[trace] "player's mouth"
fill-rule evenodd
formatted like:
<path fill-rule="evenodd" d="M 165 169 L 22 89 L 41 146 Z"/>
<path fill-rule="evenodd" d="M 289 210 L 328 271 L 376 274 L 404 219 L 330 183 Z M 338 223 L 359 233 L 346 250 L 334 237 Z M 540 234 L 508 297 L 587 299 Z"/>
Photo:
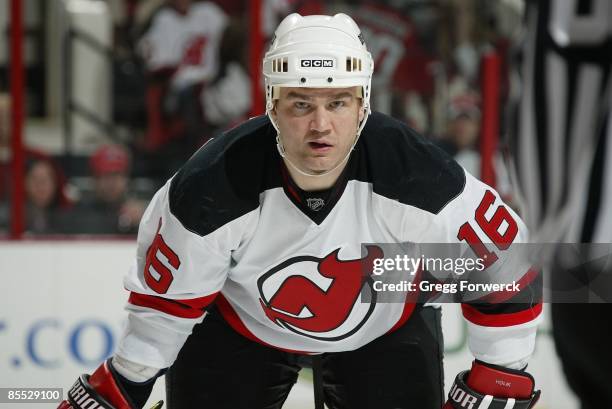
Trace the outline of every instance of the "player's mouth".
<path fill-rule="evenodd" d="M 313 150 L 316 152 L 326 152 L 332 149 L 333 145 L 330 144 L 322 141 L 310 141 L 312 142 L 308 142 L 308 146 Z"/>

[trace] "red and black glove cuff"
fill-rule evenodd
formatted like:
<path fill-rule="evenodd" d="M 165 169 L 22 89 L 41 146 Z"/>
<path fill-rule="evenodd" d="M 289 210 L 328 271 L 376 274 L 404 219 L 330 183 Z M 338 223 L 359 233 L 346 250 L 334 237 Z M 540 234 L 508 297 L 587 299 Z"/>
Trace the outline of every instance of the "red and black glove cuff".
<path fill-rule="evenodd" d="M 100 365 L 91 376 L 82 374 L 68 392 L 68 401 L 74 409 L 86 408 L 121 409 L 128 409 L 141 408 L 146 402 L 152 390 L 156 377 L 148 381 L 141 383 L 132 382 L 121 376 L 113 367 L 110 359 Z M 160 371 L 157 375 L 161 375 L 164 371 Z"/>
<path fill-rule="evenodd" d="M 464 371 L 459 374 L 450 390 L 446 407 L 452 407 L 458 409 L 531 409 L 539 399 L 540 391 L 535 391 L 535 383 L 533 377 L 526 372 L 489 364 L 479 361 L 474 361 L 470 371 Z"/>
<path fill-rule="evenodd" d="M 113 405 L 101 396 L 88 382 L 89 375 L 84 374 L 79 377 L 67 393 L 67 398 L 72 408 L 78 409 L 79 408 L 89 408 L 116 409 Z"/>

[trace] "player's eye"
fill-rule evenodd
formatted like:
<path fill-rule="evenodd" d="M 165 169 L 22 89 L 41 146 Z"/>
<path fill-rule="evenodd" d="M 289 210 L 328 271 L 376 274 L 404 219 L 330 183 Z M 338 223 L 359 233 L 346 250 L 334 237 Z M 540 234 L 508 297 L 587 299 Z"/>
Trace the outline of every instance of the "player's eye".
<path fill-rule="evenodd" d="M 329 103 L 329 107 L 332 109 L 338 109 L 345 106 L 346 104 L 347 103 L 343 100 L 336 100 Z"/>
<path fill-rule="evenodd" d="M 301 101 L 297 101 L 294 103 L 294 107 L 299 110 L 307 110 L 310 106 L 310 104 L 306 102 Z"/>

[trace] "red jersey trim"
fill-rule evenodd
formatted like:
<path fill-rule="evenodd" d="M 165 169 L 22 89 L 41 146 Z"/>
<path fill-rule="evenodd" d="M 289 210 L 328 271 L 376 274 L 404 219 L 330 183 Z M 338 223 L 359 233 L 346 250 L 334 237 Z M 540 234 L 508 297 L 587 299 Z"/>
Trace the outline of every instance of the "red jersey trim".
<path fill-rule="evenodd" d="M 503 327 L 523 324 L 534 320 L 542 311 L 542 303 L 539 303 L 526 310 L 518 312 L 505 314 L 483 314 L 475 308 L 466 304 L 462 304 L 462 308 L 463 316 L 469 321 L 478 325 L 490 327 Z"/>
<path fill-rule="evenodd" d="M 131 292 L 128 302 L 133 305 L 154 309 L 176 317 L 193 319 L 202 317 L 204 313 L 204 308 L 211 304 L 214 300 L 218 293 L 217 292 L 207 296 L 191 299 L 173 300 L 151 295 L 142 294 Z"/>
<path fill-rule="evenodd" d="M 387 333 L 390 333 L 395 331 L 403 325 L 412 315 L 415 309 L 419 296 L 420 291 L 419 286 L 420 281 L 422 281 L 423 277 L 423 272 L 420 266 L 415 275 L 414 282 L 417 286 L 417 291 L 408 293 L 405 300 L 404 308 L 401 315 L 399 319 Z"/>
<path fill-rule="evenodd" d="M 291 185 L 289 178 L 288 171 L 285 166 L 284 163 L 281 163 L 281 172 L 283 179 L 284 185 L 290 193 L 298 203 L 302 203 L 301 197 L 294 189 Z"/>
<path fill-rule="evenodd" d="M 275 349 L 290 353 L 307 354 L 313 354 L 309 352 L 287 349 L 272 345 L 260 339 L 250 331 L 242 321 L 231 305 L 221 293 L 216 300 L 216 305 L 224 320 L 237 332 L 246 338 L 250 340 Z"/>
<path fill-rule="evenodd" d="M 479 299 L 479 301 L 490 303 L 501 303 L 506 301 L 517 295 L 517 293 L 508 291 L 500 291 L 496 292 L 493 292 Z M 531 268 L 524 274 L 516 284 L 519 288 L 524 289 L 534 281 L 539 275 L 539 270 Z"/>

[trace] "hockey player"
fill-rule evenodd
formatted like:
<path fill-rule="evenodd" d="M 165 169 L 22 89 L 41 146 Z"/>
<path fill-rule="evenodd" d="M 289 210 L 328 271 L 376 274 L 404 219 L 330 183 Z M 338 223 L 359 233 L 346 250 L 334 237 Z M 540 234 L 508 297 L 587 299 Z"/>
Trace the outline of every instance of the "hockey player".
<path fill-rule="evenodd" d="M 282 20 L 264 60 L 267 116 L 254 118 L 203 146 L 154 197 L 140 225 L 136 262 L 124 282 L 130 293 L 127 326 L 115 354 L 90 376 L 81 375 L 60 407 L 84 408 L 89 401 L 119 408 L 142 407 L 157 377 L 166 371 L 167 395 L 170 408 L 281 408 L 298 375 L 300 354 L 318 354 L 322 363 L 323 393 L 328 408 L 412 408 L 425 409 L 486 407 L 531 408 L 537 399 L 532 376 L 523 371 L 534 348 L 537 317 L 542 309 L 539 301 L 464 305 L 470 347 L 476 359 L 471 370 L 460 373 L 445 405 L 443 396 L 442 341 L 439 309 L 409 302 L 388 303 L 360 300 L 360 293 L 372 291 L 360 268 L 383 256 L 380 246 L 368 245 L 362 255 L 362 243 L 453 243 L 467 241 L 477 253 L 486 253 L 492 266 L 510 244 L 527 240 L 523 223 L 499 198 L 496 192 L 471 176 L 435 146 L 398 121 L 378 113 L 370 113 L 369 97 L 373 63 L 355 22 L 346 15 L 303 17 L 295 13 Z M 512 272 L 529 289 L 526 271 Z"/>
<path fill-rule="evenodd" d="M 523 203 L 522 210 L 535 242 L 548 243 L 567 243 L 557 247 L 556 256 L 550 260 L 551 285 L 553 289 L 575 289 L 576 283 L 583 283 L 586 297 L 567 304 L 556 299 L 566 295 L 561 291 L 553 293 L 551 312 L 555 344 L 569 384 L 580 400 L 582 409 L 612 407 L 612 390 L 609 385 L 612 356 L 608 343 L 600 341 L 612 337 L 610 318 L 612 311 L 612 272 L 608 255 L 607 267 L 591 263 L 577 272 L 578 259 L 566 261 L 567 257 L 559 257 L 560 253 L 568 253 L 569 243 L 612 243 L 612 124 L 610 120 L 612 109 L 612 3 L 608 1 L 590 1 L 539 0 L 527 2 L 526 19 L 527 26 L 521 70 L 522 81 L 517 130 L 513 134 L 512 152 Z"/>

